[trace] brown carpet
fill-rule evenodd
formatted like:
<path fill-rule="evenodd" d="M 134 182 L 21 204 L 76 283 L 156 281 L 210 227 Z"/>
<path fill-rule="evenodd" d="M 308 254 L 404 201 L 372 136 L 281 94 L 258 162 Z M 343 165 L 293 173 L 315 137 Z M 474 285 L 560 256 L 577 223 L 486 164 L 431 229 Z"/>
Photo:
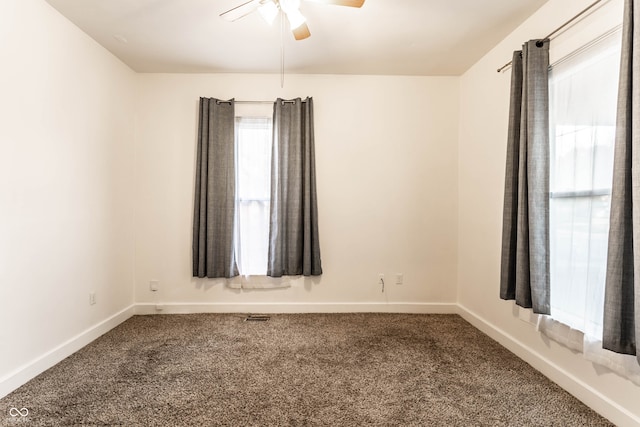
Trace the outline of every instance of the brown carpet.
<path fill-rule="evenodd" d="M 375 425 L 396 426 L 605 426 L 608 422 L 503 347 L 455 315 L 358 314 L 321 314 L 273 315 L 269 322 L 244 322 L 245 315 L 177 315 L 135 316 L 1 400 L 0 421 L 3 425 L 56 426 L 62 425 L 113 426 L 301 426 L 312 425 L 345 426 Z M 28 408 L 29 414 L 23 419 L 8 416 L 11 407 Z"/>

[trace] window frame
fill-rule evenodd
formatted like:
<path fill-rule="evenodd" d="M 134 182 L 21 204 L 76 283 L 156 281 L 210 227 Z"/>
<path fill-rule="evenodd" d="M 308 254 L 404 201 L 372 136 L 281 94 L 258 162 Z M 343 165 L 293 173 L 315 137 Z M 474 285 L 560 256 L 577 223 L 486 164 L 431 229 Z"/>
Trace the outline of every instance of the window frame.
<path fill-rule="evenodd" d="M 236 211 L 234 221 L 234 250 L 238 264 L 238 268 L 241 276 L 248 277 L 254 276 L 261 277 L 266 277 L 267 269 L 268 253 L 269 214 L 271 201 L 270 192 L 270 186 L 271 182 L 270 171 L 271 155 L 273 143 L 272 122 L 272 115 L 266 114 L 266 108 L 251 108 L 237 108 L 234 119 L 236 163 Z M 264 178 L 267 182 L 266 194 L 258 197 L 248 197 L 240 192 L 242 187 L 240 183 L 242 170 L 241 164 L 242 158 L 241 150 L 242 122 L 246 120 L 256 119 L 256 122 L 263 121 L 269 123 L 262 130 L 266 132 L 265 137 L 267 144 L 269 170 Z M 259 270 L 255 268 L 256 261 L 244 261 L 248 251 L 255 251 L 255 247 L 250 245 L 251 249 L 245 249 L 247 239 L 242 239 L 246 232 L 242 232 L 243 228 L 243 207 L 250 209 L 253 202 L 260 205 L 263 212 L 263 226 L 266 227 L 266 238 L 263 245 L 260 249 L 260 260 L 264 259 L 264 266 Z M 254 214 L 254 218 L 260 215 Z M 264 227 L 260 231 L 265 232 Z M 266 211 L 266 219 L 264 217 Z"/>

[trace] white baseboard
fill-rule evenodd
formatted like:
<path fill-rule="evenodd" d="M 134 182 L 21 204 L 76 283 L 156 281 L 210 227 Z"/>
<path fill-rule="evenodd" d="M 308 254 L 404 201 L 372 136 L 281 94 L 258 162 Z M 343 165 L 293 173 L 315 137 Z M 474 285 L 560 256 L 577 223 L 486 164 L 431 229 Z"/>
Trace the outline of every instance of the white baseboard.
<path fill-rule="evenodd" d="M 640 426 L 640 418 L 630 412 L 595 389 L 517 339 L 485 320 L 475 313 L 463 306 L 458 304 L 458 314 L 475 327 L 492 338 L 543 374 L 591 408 L 618 426 Z"/>
<path fill-rule="evenodd" d="M 133 304 L 117 313 L 82 332 L 59 345 L 1 378 L 0 379 L 0 399 L 11 392 L 88 344 L 105 333 L 109 331 L 136 314 L 135 313 Z"/>
<path fill-rule="evenodd" d="M 245 303 L 166 303 L 162 304 L 148 303 L 137 303 L 135 309 L 135 314 L 139 315 L 160 314 L 224 313 L 352 313 L 392 313 L 439 314 L 454 314 L 458 312 L 457 304 L 453 303 Z"/>

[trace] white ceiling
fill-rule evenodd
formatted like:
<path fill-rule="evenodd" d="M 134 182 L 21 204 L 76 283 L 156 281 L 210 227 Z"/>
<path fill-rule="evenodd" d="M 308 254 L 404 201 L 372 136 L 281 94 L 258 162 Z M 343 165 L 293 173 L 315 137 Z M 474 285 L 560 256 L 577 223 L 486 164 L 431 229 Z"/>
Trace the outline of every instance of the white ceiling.
<path fill-rule="evenodd" d="M 301 10 L 306 17 L 312 37 L 296 42 L 288 31 L 284 37 L 285 71 L 289 73 L 409 75 L 460 75 L 543 4 L 548 0 L 367 0 L 361 9 L 302 1 Z M 219 14 L 247 0 L 46 0 L 57 10 L 136 71 L 144 72 L 186 73 L 191 72 L 276 73 L 280 72 L 280 27 L 277 20 L 271 28 L 256 12 L 235 22 L 224 21 Z"/>

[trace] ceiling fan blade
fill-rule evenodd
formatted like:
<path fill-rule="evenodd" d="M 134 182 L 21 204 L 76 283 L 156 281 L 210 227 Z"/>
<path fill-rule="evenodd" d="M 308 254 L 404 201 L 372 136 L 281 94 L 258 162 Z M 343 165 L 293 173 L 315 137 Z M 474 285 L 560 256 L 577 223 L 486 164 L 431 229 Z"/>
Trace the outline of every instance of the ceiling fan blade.
<path fill-rule="evenodd" d="M 250 0 L 246 2 L 227 11 L 220 14 L 220 17 L 224 18 L 225 20 L 233 22 L 249 14 L 258 8 L 261 4 L 260 0 Z"/>
<path fill-rule="evenodd" d="M 303 24 L 296 28 L 292 30 L 293 35 L 296 40 L 302 40 L 308 38 L 311 34 L 308 27 L 305 22 Z"/>
<path fill-rule="evenodd" d="M 352 7 L 360 8 L 364 4 L 365 0 L 305 0 L 307 1 L 326 4 L 332 5 L 336 5 Z"/>

